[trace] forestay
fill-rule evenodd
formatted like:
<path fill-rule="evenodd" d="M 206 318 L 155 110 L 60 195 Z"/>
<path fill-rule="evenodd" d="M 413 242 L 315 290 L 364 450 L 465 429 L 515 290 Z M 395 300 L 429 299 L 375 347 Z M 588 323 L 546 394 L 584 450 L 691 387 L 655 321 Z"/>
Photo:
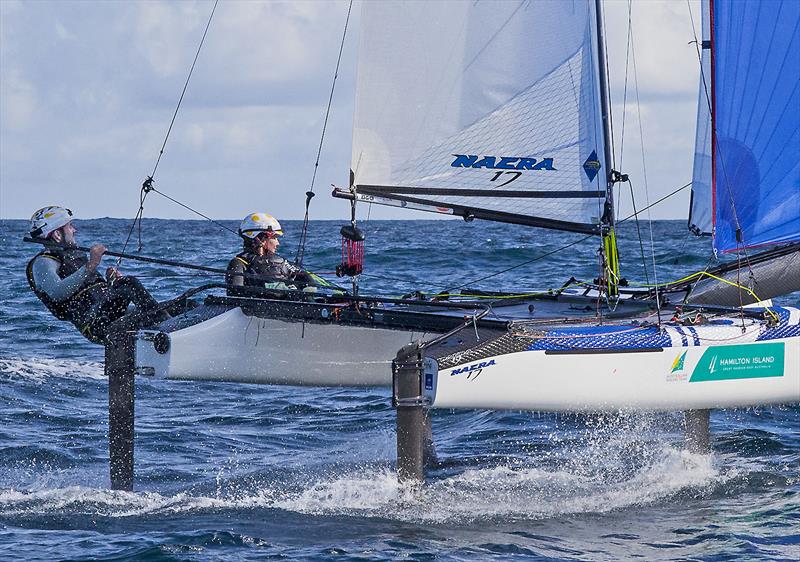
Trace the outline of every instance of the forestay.
<path fill-rule="evenodd" d="M 778 0 L 770 2 L 713 2 L 711 13 L 712 26 L 714 142 L 714 249 L 723 252 L 744 248 L 800 241 L 800 90 L 800 5 L 797 0 Z"/>
<path fill-rule="evenodd" d="M 353 181 L 359 199 L 473 217 L 584 232 L 598 232 L 605 203 L 607 169 L 602 121 L 596 34 L 597 19 L 594 2 L 385 2 L 365 2 L 362 17 L 352 161 Z"/>

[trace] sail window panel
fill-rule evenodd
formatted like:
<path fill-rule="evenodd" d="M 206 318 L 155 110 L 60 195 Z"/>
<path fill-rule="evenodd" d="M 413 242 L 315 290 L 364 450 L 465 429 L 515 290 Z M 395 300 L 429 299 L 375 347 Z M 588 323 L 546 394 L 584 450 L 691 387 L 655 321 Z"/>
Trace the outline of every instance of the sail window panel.
<path fill-rule="evenodd" d="M 748 2 L 714 2 L 713 27 L 715 51 L 714 90 L 716 147 L 714 156 L 716 204 L 714 246 L 720 252 L 732 251 L 742 247 L 756 247 L 800 240 L 800 95 L 800 2 L 784 0 L 766 3 Z"/>
<path fill-rule="evenodd" d="M 391 197 L 391 186 L 431 188 L 431 195 L 417 194 L 419 198 L 449 206 L 470 207 L 579 223 L 599 223 L 605 196 L 604 167 L 600 161 L 604 152 L 597 79 L 597 61 L 593 53 L 594 5 L 588 2 L 428 3 L 420 16 L 420 3 L 381 2 L 364 4 L 364 34 L 361 45 L 352 164 L 356 186 L 380 186 L 383 194 Z M 492 197 L 491 191 L 523 191 L 540 194 L 530 198 Z M 486 197 L 440 195 L 446 190 L 480 190 Z M 408 36 L 401 49 L 397 46 L 397 34 Z"/>

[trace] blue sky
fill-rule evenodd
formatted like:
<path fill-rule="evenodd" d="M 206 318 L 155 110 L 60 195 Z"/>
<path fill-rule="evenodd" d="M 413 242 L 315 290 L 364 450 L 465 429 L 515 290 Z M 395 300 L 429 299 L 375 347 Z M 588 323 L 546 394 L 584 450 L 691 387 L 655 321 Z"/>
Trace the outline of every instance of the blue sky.
<path fill-rule="evenodd" d="M 0 218 L 27 218 L 37 208 L 51 204 L 66 204 L 82 217 L 131 217 L 137 210 L 140 184 L 153 168 L 213 2 L 203 1 L 23 2 L 4 0 L 0 2 Z M 220 2 L 156 176 L 156 188 L 214 218 L 238 218 L 256 208 L 285 219 L 301 218 L 315 158 L 348 3 L 339 1 L 271 2 L 229 0 Z M 648 188 L 651 201 L 690 181 L 697 96 L 698 66 L 686 2 L 635 1 L 633 5 L 634 35 Z M 360 3 L 355 3 L 317 179 L 311 217 L 317 219 L 347 217 L 348 203 L 330 198 L 330 184 L 346 186 L 348 180 L 358 26 Z M 628 3 L 623 0 L 605 2 L 616 137 L 620 135 Z M 634 181 L 640 208 L 645 200 L 641 145 L 630 74 L 623 165 Z M 156 194 L 148 196 L 144 216 L 194 218 L 189 212 Z M 654 218 L 685 218 L 688 190 L 654 210 Z M 433 215 L 375 206 L 371 218 L 429 218 Z M 699 3 L 691 4 L 699 32 Z M 631 210 L 627 195 L 622 200 L 622 215 Z"/>

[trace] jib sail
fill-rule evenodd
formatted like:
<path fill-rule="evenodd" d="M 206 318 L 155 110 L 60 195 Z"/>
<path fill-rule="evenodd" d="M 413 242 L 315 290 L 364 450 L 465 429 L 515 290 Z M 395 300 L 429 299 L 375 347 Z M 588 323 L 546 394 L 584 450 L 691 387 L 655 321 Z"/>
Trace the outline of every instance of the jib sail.
<path fill-rule="evenodd" d="M 708 0 L 702 0 L 702 31 L 701 74 L 699 84 L 695 150 L 693 164 L 692 191 L 688 223 L 689 230 L 698 235 L 711 235 L 713 225 L 711 139 L 711 56 L 710 25 L 710 5 Z"/>
<path fill-rule="evenodd" d="M 800 241 L 800 94 L 800 2 L 793 0 L 777 0 L 772 2 L 712 2 L 711 13 L 713 148 L 714 249 L 720 252 Z"/>
<path fill-rule="evenodd" d="M 353 185 L 357 199 L 464 216 L 590 233 L 598 232 L 606 202 L 607 178 L 597 50 L 597 17 L 594 1 L 540 3 L 526 0 L 518 2 L 365 2 L 362 15 L 352 160 Z"/>

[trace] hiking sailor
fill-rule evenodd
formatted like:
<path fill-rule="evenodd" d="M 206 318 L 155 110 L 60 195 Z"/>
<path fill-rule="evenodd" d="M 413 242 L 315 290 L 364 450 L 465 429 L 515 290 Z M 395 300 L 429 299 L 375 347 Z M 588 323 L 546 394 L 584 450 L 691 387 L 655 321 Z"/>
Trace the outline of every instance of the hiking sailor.
<path fill-rule="evenodd" d="M 255 287 L 275 289 L 292 289 L 307 285 L 312 282 L 311 276 L 306 272 L 277 254 L 280 243 L 279 236 L 284 235 L 280 223 L 272 216 L 266 213 L 256 212 L 247 215 L 240 224 L 239 233 L 243 241 L 243 251 L 233 258 L 228 265 L 226 279 L 229 295 L 248 293 L 237 288 L 242 287 Z"/>
<path fill-rule="evenodd" d="M 31 289 L 57 319 L 72 322 L 85 337 L 94 343 L 104 343 L 108 325 L 123 316 L 132 302 L 139 310 L 150 310 L 159 304 L 134 276 L 122 276 L 116 268 L 108 267 L 105 279 L 96 271 L 107 248 L 101 244 L 91 246 L 88 257 L 84 251 L 78 249 L 75 235 L 77 231 L 71 210 L 57 206 L 49 206 L 36 211 L 31 218 L 29 234 L 32 238 L 46 240 L 52 243 L 27 263 L 26 274 Z"/>

